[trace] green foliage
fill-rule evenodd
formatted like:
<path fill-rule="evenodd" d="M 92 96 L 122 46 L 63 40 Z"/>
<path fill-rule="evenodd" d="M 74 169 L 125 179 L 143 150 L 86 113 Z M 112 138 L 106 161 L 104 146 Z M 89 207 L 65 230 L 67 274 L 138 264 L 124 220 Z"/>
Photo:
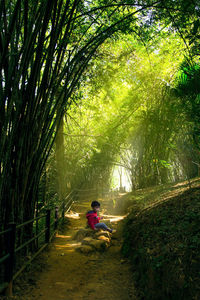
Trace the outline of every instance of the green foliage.
<path fill-rule="evenodd" d="M 200 64 L 193 62 L 191 65 L 187 62 L 183 62 L 177 75 L 175 89 L 175 94 L 179 97 L 180 101 L 180 106 L 187 116 L 188 120 L 192 123 L 192 132 L 193 138 L 195 143 L 198 148 L 200 147 L 200 137 L 199 133 L 200 129 L 200 89 L 199 85 L 200 75 Z"/>
<path fill-rule="evenodd" d="M 64 134 L 65 138 L 65 172 L 66 180 L 71 188 L 81 186 L 90 187 L 105 186 L 107 189 L 111 181 L 113 167 L 122 165 L 129 172 L 133 188 L 144 187 L 184 178 L 190 178 L 197 175 L 197 165 L 191 163 L 193 156 L 198 164 L 198 157 L 194 156 L 195 149 L 191 146 L 192 142 L 189 131 L 191 127 L 187 120 L 187 116 L 180 106 L 176 95 L 171 92 L 174 82 L 173 76 L 182 60 L 181 50 L 184 43 L 175 35 L 164 32 L 165 40 L 162 35 L 154 44 L 151 50 L 146 51 L 143 44 L 132 35 L 118 35 L 117 40 L 111 39 L 101 47 L 91 62 L 87 71 L 84 75 L 80 87 L 73 95 L 73 100 L 76 104 L 71 106 L 67 113 L 65 130 Z M 180 115 L 183 120 L 180 124 Z"/>

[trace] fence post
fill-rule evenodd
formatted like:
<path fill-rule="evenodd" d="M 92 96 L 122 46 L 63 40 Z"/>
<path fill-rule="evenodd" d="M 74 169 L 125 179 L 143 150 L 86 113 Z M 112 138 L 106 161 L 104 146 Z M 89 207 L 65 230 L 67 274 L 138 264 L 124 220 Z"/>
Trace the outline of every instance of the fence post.
<path fill-rule="evenodd" d="M 16 229 L 16 223 L 10 223 L 9 225 L 10 231 L 8 235 L 7 244 L 7 250 L 10 255 L 8 260 L 7 261 L 5 271 L 5 281 L 8 282 L 8 287 L 7 287 L 5 292 L 6 294 L 6 296 L 12 296 L 12 289 L 13 277 L 13 273 L 15 261 L 15 247 Z"/>
<path fill-rule="evenodd" d="M 48 209 L 46 211 L 46 227 L 45 238 L 45 242 L 48 243 L 49 243 L 50 237 L 50 217 L 51 211 L 52 210 Z"/>
<path fill-rule="evenodd" d="M 54 229 L 56 230 L 58 226 L 58 220 L 59 218 L 58 209 L 59 211 L 58 207 L 55 207 L 55 218 Z"/>
<path fill-rule="evenodd" d="M 63 201 L 62 208 L 62 222 L 64 222 L 65 210 L 65 203 Z"/>

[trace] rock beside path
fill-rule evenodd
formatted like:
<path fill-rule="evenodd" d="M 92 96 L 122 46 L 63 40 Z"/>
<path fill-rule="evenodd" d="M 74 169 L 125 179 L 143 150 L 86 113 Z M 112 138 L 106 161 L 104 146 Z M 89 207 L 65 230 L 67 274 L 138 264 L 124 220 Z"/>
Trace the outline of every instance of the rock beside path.
<path fill-rule="evenodd" d="M 78 247 L 77 246 L 76 250 L 84 254 L 88 254 L 94 252 L 94 248 L 88 245 L 82 245 Z"/>
<path fill-rule="evenodd" d="M 102 235 L 103 236 L 98 236 L 97 238 L 98 240 L 102 240 L 108 243 L 109 245 L 110 243 L 110 238 L 106 237 Z"/>
<path fill-rule="evenodd" d="M 82 253 L 86 254 L 97 251 L 101 252 L 106 250 L 110 245 L 111 239 L 111 235 L 109 232 L 105 231 L 100 231 L 96 232 L 90 229 L 85 229 L 83 228 L 78 231 L 75 236 L 75 239 L 80 242 L 81 240 L 81 244 L 80 246 L 76 248 L 76 250 Z"/>
<path fill-rule="evenodd" d="M 96 238 L 97 237 L 102 236 L 104 236 L 110 239 L 111 238 L 111 234 L 107 231 L 99 231 L 95 233 Z"/>
<path fill-rule="evenodd" d="M 74 237 L 74 239 L 80 242 L 81 241 L 86 237 L 90 237 L 95 235 L 95 233 L 92 229 L 88 228 L 82 228 L 78 230 Z"/>

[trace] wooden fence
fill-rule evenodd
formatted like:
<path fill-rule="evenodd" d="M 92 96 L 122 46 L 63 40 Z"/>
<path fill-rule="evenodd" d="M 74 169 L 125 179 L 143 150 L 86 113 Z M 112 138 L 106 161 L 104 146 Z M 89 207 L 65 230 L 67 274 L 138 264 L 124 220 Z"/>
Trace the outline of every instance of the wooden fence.
<path fill-rule="evenodd" d="M 46 208 L 46 212 L 38 216 L 21 224 L 17 224 L 13 223 L 8 224 L 8 228 L 0 233 L 0 237 L 3 237 L 5 251 L 4 255 L 0 259 L 0 266 L 4 265 L 4 271 L 3 278 L 0 283 L 0 293 L 4 292 L 8 296 L 12 296 L 12 286 L 13 282 L 24 270 L 41 251 L 48 245 L 55 233 L 58 226 L 59 222 L 64 220 L 65 212 L 69 211 L 74 201 L 73 198 L 73 191 L 65 198 L 65 202 L 59 207 L 56 207 L 54 211 Z M 34 225 L 36 230 L 34 236 L 28 240 L 21 244 L 16 247 L 16 241 L 17 231 L 21 229 L 30 224 Z M 18 254 L 21 250 L 27 248 L 30 244 L 34 243 L 36 251 L 33 252 L 31 257 L 17 270 L 15 268 L 18 257 L 21 257 Z M 42 225 L 44 225 L 42 229 L 39 229 L 38 222 L 43 219 Z M 42 243 L 37 241 L 43 239 Z"/>

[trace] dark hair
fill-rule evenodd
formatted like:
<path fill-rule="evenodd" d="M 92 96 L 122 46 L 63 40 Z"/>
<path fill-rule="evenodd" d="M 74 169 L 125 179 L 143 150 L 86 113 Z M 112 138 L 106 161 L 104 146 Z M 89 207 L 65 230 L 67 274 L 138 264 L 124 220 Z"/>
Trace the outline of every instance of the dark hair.
<path fill-rule="evenodd" d="M 92 209 L 94 207 L 100 207 L 100 203 L 97 201 L 93 201 L 91 204 Z"/>

